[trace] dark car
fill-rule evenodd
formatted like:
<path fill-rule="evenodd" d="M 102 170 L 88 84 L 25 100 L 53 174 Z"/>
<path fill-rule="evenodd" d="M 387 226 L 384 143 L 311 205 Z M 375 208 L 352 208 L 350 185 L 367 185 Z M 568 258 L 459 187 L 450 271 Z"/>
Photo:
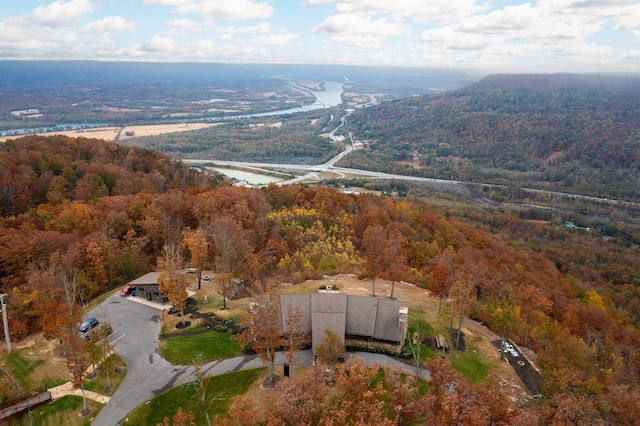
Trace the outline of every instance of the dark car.
<path fill-rule="evenodd" d="M 87 333 L 88 331 L 93 329 L 99 325 L 99 321 L 95 318 L 94 319 L 93 317 L 88 319 L 81 324 L 79 328 L 80 333 Z"/>
<path fill-rule="evenodd" d="M 136 288 L 136 286 L 128 285 L 120 292 L 120 296 L 126 297 L 127 296 L 131 295 L 135 296 Z"/>

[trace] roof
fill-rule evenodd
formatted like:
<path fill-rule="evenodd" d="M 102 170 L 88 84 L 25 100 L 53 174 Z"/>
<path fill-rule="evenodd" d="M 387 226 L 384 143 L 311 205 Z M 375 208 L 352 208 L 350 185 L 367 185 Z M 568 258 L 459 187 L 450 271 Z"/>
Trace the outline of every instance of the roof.
<path fill-rule="evenodd" d="M 312 332 L 312 343 L 314 348 L 324 342 L 324 330 L 330 330 L 336 333 L 344 340 L 345 335 L 363 337 L 398 342 L 404 341 L 404 337 L 407 311 L 409 304 L 405 302 L 368 296 L 356 296 L 339 293 L 314 293 L 297 295 L 281 295 L 280 300 L 281 321 L 280 329 L 285 331 L 288 312 L 299 313 L 301 322 Z"/>
<path fill-rule="evenodd" d="M 160 272 L 155 271 L 157 272 L 151 272 L 144 275 L 130 282 L 129 285 L 157 285 L 158 283 L 158 279 Z"/>

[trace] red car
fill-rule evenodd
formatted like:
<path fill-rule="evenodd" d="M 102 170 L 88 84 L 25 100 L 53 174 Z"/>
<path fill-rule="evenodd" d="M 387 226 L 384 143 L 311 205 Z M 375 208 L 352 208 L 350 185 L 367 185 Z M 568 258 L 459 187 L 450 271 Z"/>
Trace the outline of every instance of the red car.
<path fill-rule="evenodd" d="M 125 296 L 134 295 L 135 297 L 136 286 L 128 285 L 120 292 L 120 296 L 127 297 Z"/>

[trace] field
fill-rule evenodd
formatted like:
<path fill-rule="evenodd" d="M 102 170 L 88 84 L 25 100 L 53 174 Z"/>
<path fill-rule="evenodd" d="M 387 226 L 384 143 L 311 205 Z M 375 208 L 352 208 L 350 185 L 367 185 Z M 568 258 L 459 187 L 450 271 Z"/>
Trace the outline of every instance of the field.
<path fill-rule="evenodd" d="M 221 123 L 181 123 L 177 124 L 141 125 L 136 126 L 96 128 L 46 133 L 40 133 L 39 135 L 48 136 L 58 134 L 73 137 L 81 137 L 103 139 L 108 141 L 123 140 L 135 137 L 148 136 L 185 131 L 197 130 L 214 126 Z M 0 143 L 10 139 L 15 139 L 21 136 L 4 136 L 0 138 Z"/>

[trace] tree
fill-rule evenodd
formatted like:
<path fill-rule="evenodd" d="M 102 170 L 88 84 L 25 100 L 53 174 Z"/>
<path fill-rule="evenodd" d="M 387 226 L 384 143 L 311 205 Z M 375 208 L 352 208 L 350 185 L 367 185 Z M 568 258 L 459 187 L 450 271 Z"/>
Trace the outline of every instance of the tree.
<path fill-rule="evenodd" d="M 387 233 L 384 227 L 378 224 L 367 227 L 363 235 L 364 253 L 364 264 L 366 272 L 372 277 L 372 295 L 376 296 L 376 280 L 385 269 L 388 261 L 386 254 Z"/>
<path fill-rule="evenodd" d="M 465 248 L 457 254 L 462 260 L 462 262 L 456 271 L 451 290 L 451 297 L 458 319 L 456 342 L 455 347 L 459 349 L 461 332 L 464 319 L 467 315 L 471 303 L 474 290 L 476 290 L 486 269 L 477 251 L 470 248 Z"/>
<path fill-rule="evenodd" d="M 397 425 L 407 425 L 423 417 L 425 412 L 429 410 L 433 401 L 433 397 L 427 394 L 421 395 L 417 382 L 418 378 L 413 376 L 408 375 L 402 370 L 396 367 L 387 367 L 384 372 L 385 376 L 384 381 L 390 397 L 394 415 L 397 420 Z"/>
<path fill-rule="evenodd" d="M 190 251 L 192 264 L 196 268 L 198 289 L 201 289 L 202 270 L 207 267 L 209 260 L 209 245 L 207 241 L 207 237 L 206 232 L 200 228 L 193 230 L 187 228 L 184 233 L 183 245 Z"/>
<path fill-rule="evenodd" d="M 306 325 L 301 322 L 302 314 L 297 307 L 293 307 L 290 301 L 282 315 L 283 321 L 283 331 L 284 345 L 286 349 L 286 356 L 288 365 L 297 362 L 297 357 L 296 352 L 300 350 L 309 339 L 309 331 Z"/>
<path fill-rule="evenodd" d="M 348 361 L 338 367 L 336 374 L 336 386 L 344 392 L 338 404 L 334 404 L 325 412 L 325 417 L 331 420 L 331 424 L 375 425 L 388 426 L 397 424 L 397 418 L 388 418 L 383 399 L 386 393 L 383 387 L 383 383 L 379 381 L 376 384 L 376 378 L 378 371 L 378 366 L 365 366 L 359 357 L 351 357 Z"/>
<path fill-rule="evenodd" d="M 520 322 L 520 307 L 514 302 L 513 297 L 510 291 L 504 291 L 502 295 L 499 299 L 493 301 L 488 307 L 487 312 L 492 321 L 492 327 L 503 339 L 510 339 L 511 334 Z M 504 359 L 504 353 L 502 345 L 500 351 L 501 355 L 501 359 Z"/>
<path fill-rule="evenodd" d="M 407 238 L 402 233 L 399 224 L 393 224 L 390 229 L 385 249 L 386 264 L 388 267 L 392 282 L 390 297 L 392 300 L 394 297 L 395 282 L 399 274 L 406 269 L 407 255 L 407 251 L 409 243 Z"/>
<path fill-rule="evenodd" d="M 195 414 L 192 412 L 185 412 L 180 406 L 176 413 L 172 418 L 173 422 L 171 425 L 169 417 L 165 417 L 162 423 L 159 423 L 155 426 L 196 426 L 195 420 Z"/>
<path fill-rule="evenodd" d="M 309 425 L 318 424 L 322 417 L 323 411 L 327 406 L 326 398 L 331 388 L 326 384 L 324 368 L 309 368 L 302 377 L 285 379 L 277 383 L 273 393 L 267 399 L 269 408 L 265 417 L 265 424 L 270 425 L 274 424 Z"/>
<path fill-rule="evenodd" d="M 159 271 L 158 282 L 158 288 L 161 293 L 167 297 L 172 304 L 173 308 L 181 312 L 182 322 L 184 326 L 184 310 L 186 307 L 186 300 L 188 296 L 186 290 L 186 285 L 184 277 L 182 273 L 182 257 L 176 245 L 172 243 L 168 243 L 163 246 L 162 252 L 162 256 L 157 258 L 157 266 Z"/>
<path fill-rule="evenodd" d="M 202 409 L 204 411 L 208 426 L 211 426 L 211 422 L 209 414 L 209 410 L 212 399 L 208 398 L 207 395 L 208 387 L 211 376 L 207 376 L 202 367 L 204 363 L 201 356 L 195 359 L 194 364 L 194 374 L 195 379 L 192 383 L 195 389 L 198 404 Z"/>
<path fill-rule="evenodd" d="M 421 327 L 420 323 L 415 323 L 409 330 L 406 337 L 406 344 L 409 348 L 412 354 L 414 362 L 415 368 L 415 374 L 416 378 L 421 377 L 422 363 L 422 344 L 423 340 L 426 336 L 424 332 Z"/>
<path fill-rule="evenodd" d="M 431 270 L 428 283 L 430 291 L 438 296 L 439 300 L 439 313 L 442 307 L 442 301 L 449 298 L 452 285 L 453 271 L 453 262 L 450 248 L 447 248 L 444 253 L 439 256 L 435 261 L 435 267 Z"/>
<path fill-rule="evenodd" d="M 276 351 L 283 345 L 283 340 L 280 328 L 280 299 L 278 294 L 274 290 L 270 289 L 268 291 L 255 297 L 254 302 L 248 307 L 248 313 L 241 322 L 241 326 L 245 327 L 245 331 L 238 335 L 238 337 L 245 347 L 249 347 L 255 351 L 263 362 L 268 365 L 269 373 L 265 384 L 271 387 L 275 384 L 277 378 L 275 372 L 275 365 Z"/>
<path fill-rule="evenodd" d="M 232 280 L 241 269 L 250 267 L 251 247 L 245 237 L 245 232 L 239 222 L 232 217 L 228 216 L 224 216 L 217 221 L 213 227 L 212 232 L 216 255 L 215 260 L 216 271 L 221 282 L 223 299 L 223 309 L 226 309 L 226 301 Z"/>
<path fill-rule="evenodd" d="M 329 381 L 333 382 L 337 364 L 344 355 L 345 351 L 345 346 L 341 336 L 330 330 L 324 330 L 324 340 L 322 344 L 316 346 L 315 352 L 320 361 L 329 371 Z"/>

